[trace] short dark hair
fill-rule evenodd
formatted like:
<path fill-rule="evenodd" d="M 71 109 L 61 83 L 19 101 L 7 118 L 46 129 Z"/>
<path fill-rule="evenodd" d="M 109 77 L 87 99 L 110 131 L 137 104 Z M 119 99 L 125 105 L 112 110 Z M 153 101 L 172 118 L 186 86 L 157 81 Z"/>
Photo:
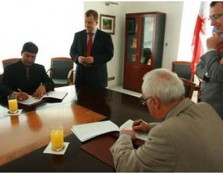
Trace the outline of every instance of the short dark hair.
<path fill-rule="evenodd" d="M 38 47 L 32 42 L 28 42 L 24 44 L 21 52 L 22 53 L 26 51 L 32 53 L 37 54 L 38 52 Z"/>
<path fill-rule="evenodd" d="M 87 11 L 86 10 L 85 16 L 88 17 L 92 15 L 96 21 L 97 19 L 98 21 L 98 15 L 97 11 L 91 9 Z"/>
<path fill-rule="evenodd" d="M 217 3 L 222 3 L 223 6 L 223 2 L 221 1 L 213 1 L 210 3 L 210 7 L 214 7 Z"/>

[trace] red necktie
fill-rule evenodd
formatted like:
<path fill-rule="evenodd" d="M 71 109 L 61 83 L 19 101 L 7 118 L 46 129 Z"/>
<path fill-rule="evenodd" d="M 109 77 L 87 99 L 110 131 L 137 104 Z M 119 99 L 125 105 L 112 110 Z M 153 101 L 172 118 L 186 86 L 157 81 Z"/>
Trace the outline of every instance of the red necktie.
<path fill-rule="evenodd" d="M 93 33 L 88 33 L 89 37 L 87 47 L 87 52 L 86 56 L 91 56 L 91 51 L 93 43 L 93 38 L 92 40 Z"/>

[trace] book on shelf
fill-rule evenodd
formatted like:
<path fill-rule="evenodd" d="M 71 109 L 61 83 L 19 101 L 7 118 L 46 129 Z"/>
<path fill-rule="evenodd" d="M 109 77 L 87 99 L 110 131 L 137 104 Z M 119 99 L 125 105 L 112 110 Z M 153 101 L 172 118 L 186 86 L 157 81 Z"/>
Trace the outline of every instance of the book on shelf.
<path fill-rule="evenodd" d="M 110 132 L 119 131 L 123 129 L 133 130 L 132 129 L 133 120 L 129 119 L 123 124 L 119 127 L 116 124 L 109 120 L 105 121 L 89 123 L 77 125 L 74 125 L 72 128 L 73 133 L 74 133 L 81 142 L 84 142 L 88 140 L 103 134 L 109 133 Z M 141 133 L 136 132 L 136 138 L 146 141 L 148 134 L 139 132 Z"/>
<path fill-rule="evenodd" d="M 44 102 L 46 100 L 51 100 L 55 101 L 60 102 L 64 99 L 67 94 L 67 92 L 65 91 L 51 91 L 49 92 L 41 97 L 42 98 L 38 99 L 30 95 L 29 95 L 27 100 L 22 101 L 18 101 L 18 103 L 23 104 L 21 105 L 31 106 Z"/>

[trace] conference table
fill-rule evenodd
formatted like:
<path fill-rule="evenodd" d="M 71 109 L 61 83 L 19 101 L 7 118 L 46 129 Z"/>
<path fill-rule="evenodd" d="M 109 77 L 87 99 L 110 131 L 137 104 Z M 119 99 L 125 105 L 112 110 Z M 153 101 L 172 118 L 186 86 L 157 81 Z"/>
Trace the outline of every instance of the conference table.
<path fill-rule="evenodd" d="M 99 159 L 85 151 L 81 146 L 85 145 L 89 141 L 81 143 L 79 140 L 71 130 L 72 126 L 81 124 L 106 120 L 110 120 L 119 126 L 121 125 L 129 119 L 142 119 L 149 122 L 153 121 L 145 105 L 141 104 L 140 98 L 107 89 L 97 89 L 82 87 L 77 89 L 74 85 L 56 88 L 55 91 L 66 91 L 68 93 L 62 102 L 58 102 L 46 101 L 33 107 L 19 106 L 22 111 L 21 115 L 13 116 L 7 115 L 7 101 L 2 100 L 0 103 L 0 172 L 113 172 L 116 170 L 112 166 Z M 68 147 L 64 155 L 43 154 L 43 152 L 49 143 L 50 141 L 50 128 L 57 123 L 63 124 L 65 138 L 64 141 L 69 143 Z M 109 136 L 113 133 L 108 133 L 102 136 Z M 99 145 L 103 147 L 103 143 Z"/>

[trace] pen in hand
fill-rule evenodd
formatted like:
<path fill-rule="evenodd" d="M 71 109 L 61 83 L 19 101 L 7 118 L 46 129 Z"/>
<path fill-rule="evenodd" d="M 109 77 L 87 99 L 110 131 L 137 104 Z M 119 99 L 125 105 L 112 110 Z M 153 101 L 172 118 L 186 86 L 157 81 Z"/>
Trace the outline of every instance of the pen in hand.
<path fill-rule="evenodd" d="M 142 120 L 136 120 L 133 122 L 133 126 L 131 127 L 138 126 L 142 123 Z"/>
<path fill-rule="evenodd" d="M 17 91 L 21 92 L 23 91 L 19 88 L 18 87 Z"/>
<path fill-rule="evenodd" d="M 19 92 L 17 98 L 19 101 L 23 101 L 28 99 L 28 94 L 24 92 L 20 89 L 18 87 L 17 91 Z"/>
<path fill-rule="evenodd" d="M 149 124 L 144 121 L 140 119 L 141 120 L 135 120 L 133 123 L 132 129 L 135 131 L 145 132 L 149 131 L 150 127 L 149 128 Z"/>

